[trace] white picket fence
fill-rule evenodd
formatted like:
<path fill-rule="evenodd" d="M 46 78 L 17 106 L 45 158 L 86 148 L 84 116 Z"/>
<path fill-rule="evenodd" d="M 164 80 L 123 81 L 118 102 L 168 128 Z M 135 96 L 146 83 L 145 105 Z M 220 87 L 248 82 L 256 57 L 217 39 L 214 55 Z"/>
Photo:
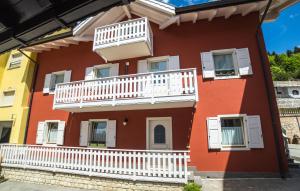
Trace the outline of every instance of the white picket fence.
<path fill-rule="evenodd" d="M 196 69 L 182 69 L 180 70 L 168 71 L 151 73 L 137 74 L 120 76 L 91 80 L 75 81 L 73 82 L 57 84 L 55 89 L 54 104 L 54 109 L 58 108 L 62 104 L 76 104 L 81 108 L 84 104 L 93 102 L 98 105 L 102 102 L 103 103 L 113 105 L 136 104 L 141 100 L 145 103 L 154 103 L 162 98 L 166 101 L 177 101 L 181 99 L 185 99 L 186 96 L 191 96 L 196 102 L 198 98 L 198 90 Z M 128 100 L 132 100 L 134 102 L 128 102 Z"/>
<path fill-rule="evenodd" d="M 126 21 L 103 26 L 95 29 L 94 42 L 93 50 L 114 46 L 118 46 L 122 44 L 126 44 L 128 43 L 141 41 L 145 41 L 152 46 L 152 33 L 150 25 L 147 18 L 143 17 L 144 18 L 140 18 Z"/>
<path fill-rule="evenodd" d="M 50 171 L 84 175 L 102 177 L 133 180 L 148 181 L 170 182 L 175 183 L 186 183 L 188 178 L 187 164 L 189 160 L 189 151 L 168 151 L 146 150 L 127 150 L 105 149 L 80 148 L 76 147 L 56 147 L 29 145 L 3 144 L 0 147 L 0 154 L 2 158 L 1 166 Z"/>

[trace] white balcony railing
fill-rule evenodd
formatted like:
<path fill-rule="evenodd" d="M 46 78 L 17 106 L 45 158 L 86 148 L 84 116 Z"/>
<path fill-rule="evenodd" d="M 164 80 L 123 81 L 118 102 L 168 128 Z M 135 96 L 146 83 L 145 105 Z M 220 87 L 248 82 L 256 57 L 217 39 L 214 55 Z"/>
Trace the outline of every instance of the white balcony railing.
<path fill-rule="evenodd" d="M 0 144 L 0 155 L 2 158 L 1 166 L 18 168 L 42 170 L 54 172 L 59 172 L 84 175 L 112 178 L 147 181 L 154 181 L 180 183 L 186 183 L 188 178 L 187 164 L 189 159 L 189 151 L 161 151 L 139 150 L 127 150 L 105 149 L 78 148 L 74 147 L 54 147 L 28 145 Z"/>
<path fill-rule="evenodd" d="M 67 83 L 57 84 L 55 90 L 54 105 L 54 109 L 71 108 L 75 107 L 79 108 L 95 106 L 113 106 L 124 105 L 147 104 L 151 104 L 169 102 L 180 102 L 187 101 L 196 102 L 198 99 L 198 90 L 196 69 L 183 69 L 179 70 L 139 74 L 127 75 L 91 80 L 78 81 Z"/>
<path fill-rule="evenodd" d="M 100 27 L 96 28 L 94 38 L 93 51 L 97 52 L 102 56 L 109 60 L 122 59 L 134 57 L 147 56 L 152 54 L 152 46 L 153 36 L 151 28 L 147 18 L 146 17 L 140 18 L 126 21 Z M 117 48 L 110 49 L 115 46 Z M 134 46 L 129 46 L 131 44 Z M 122 46 L 123 45 L 127 45 L 128 46 Z M 126 51 L 126 54 L 123 53 Z"/>

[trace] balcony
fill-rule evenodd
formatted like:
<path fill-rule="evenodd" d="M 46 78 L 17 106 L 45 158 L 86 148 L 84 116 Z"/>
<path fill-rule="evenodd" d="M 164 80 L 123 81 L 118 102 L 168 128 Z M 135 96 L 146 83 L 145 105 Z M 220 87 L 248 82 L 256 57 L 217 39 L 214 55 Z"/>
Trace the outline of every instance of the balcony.
<path fill-rule="evenodd" d="M 147 18 L 140 18 L 136 19 L 127 21 L 96 28 L 94 38 L 93 51 L 95 52 L 108 61 L 118 60 L 139 57 L 152 55 L 152 33 L 150 25 Z"/>
<path fill-rule="evenodd" d="M 179 70 L 160 72 L 139 74 L 119 76 L 92 80 L 77 81 L 68 83 L 62 83 L 56 85 L 53 108 L 73 112 L 113 111 L 126 110 L 151 109 L 172 108 L 189 107 L 193 107 L 196 101 L 198 101 L 198 90 L 196 69 L 184 69 Z"/>

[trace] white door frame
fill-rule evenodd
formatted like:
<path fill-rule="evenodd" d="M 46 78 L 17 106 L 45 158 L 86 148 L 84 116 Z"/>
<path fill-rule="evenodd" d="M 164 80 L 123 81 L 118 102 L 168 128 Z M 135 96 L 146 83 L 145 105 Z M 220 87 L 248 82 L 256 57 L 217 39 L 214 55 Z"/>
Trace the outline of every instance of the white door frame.
<path fill-rule="evenodd" d="M 173 135 L 172 131 L 173 127 L 172 122 L 172 117 L 147 117 L 146 120 L 146 149 L 149 150 L 150 148 L 150 121 L 153 120 L 168 120 L 170 125 L 170 149 L 173 149 Z"/>

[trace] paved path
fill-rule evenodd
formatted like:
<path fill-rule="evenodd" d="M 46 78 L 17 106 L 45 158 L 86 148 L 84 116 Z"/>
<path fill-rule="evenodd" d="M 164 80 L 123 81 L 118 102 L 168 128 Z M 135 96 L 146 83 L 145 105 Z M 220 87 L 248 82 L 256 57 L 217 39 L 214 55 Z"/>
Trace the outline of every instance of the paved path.
<path fill-rule="evenodd" d="M 296 178 L 292 178 L 284 180 L 280 179 L 233 179 L 229 180 L 215 179 L 202 179 L 203 185 L 203 191 L 300 191 L 300 177 Z M 0 184 L 0 191 L 90 191 L 92 190 L 80 189 L 75 189 L 63 187 L 48 185 L 42 185 L 10 181 L 6 181 Z"/>
<path fill-rule="evenodd" d="M 88 190 L 83 189 L 76 189 L 64 187 L 48 185 L 44 185 L 27 183 L 11 181 L 7 181 L 0 183 L 0 191 L 86 191 Z M 92 191 L 93 190 L 89 190 L 88 191 Z"/>

